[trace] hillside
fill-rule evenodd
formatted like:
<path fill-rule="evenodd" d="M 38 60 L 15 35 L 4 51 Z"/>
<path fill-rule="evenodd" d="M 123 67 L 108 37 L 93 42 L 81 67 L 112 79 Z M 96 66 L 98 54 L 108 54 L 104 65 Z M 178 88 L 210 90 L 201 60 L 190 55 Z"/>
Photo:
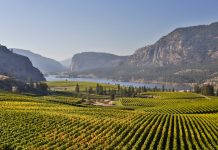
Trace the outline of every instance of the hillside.
<path fill-rule="evenodd" d="M 33 81 L 44 81 L 45 79 L 43 75 L 37 68 L 33 67 L 32 63 L 31 62 L 28 58 L 14 53 L 8 49 L 7 48 L 7 47 L 0 45 L 0 74 L 2 74 L 10 76 L 18 80 L 25 81 L 29 80 L 30 79 Z"/>
<path fill-rule="evenodd" d="M 14 53 L 28 57 L 31 61 L 34 67 L 38 68 L 38 69 L 44 73 L 60 72 L 65 71 L 65 67 L 62 64 L 55 60 L 45 57 L 42 56 L 38 54 L 32 52 L 28 50 L 16 49 L 12 49 Z"/>
<path fill-rule="evenodd" d="M 72 60 L 71 65 L 70 67 L 72 72 L 75 71 L 77 71 L 76 72 L 89 70 L 103 68 L 107 68 L 115 66 L 117 66 L 121 65 L 123 61 L 125 61 L 127 57 L 123 56 L 119 56 L 111 54 L 106 53 L 88 52 L 83 52 L 85 53 L 80 53 L 73 56 Z"/>
<path fill-rule="evenodd" d="M 167 35 L 160 38 L 157 42 L 152 45 L 145 46 L 136 50 L 134 54 L 126 57 L 126 59 L 120 61 L 119 65 L 107 66 L 103 63 L 90 62 L 92 66 L 97 64 L 97 67 L 100 63 L 101 68 L 96 68 L 90 67 L 88 71 L 88 64 L 86 70 L 79 71 L 78 75 L 82 75 L 91 74 L 94 76 L 119 80 L 129 81 L 146 82 L 146 81 L 153 82 L 172 82 L 187 83 L 204 82 L 209 78 L 215 78 L 214 74 L 218 73 L 218 67 L 217 69 L 218 61 L 218 22 L 208 25 L 203 25 L 188 27 L 180 28 L 176 29 Z M 77 60 L 84 61 L 85 59 L 79 55 L 78 56 Z M 110 60 L 108 60 L 106 64 L 110 64 Z M 101 57 L 95 57 L 96 60 Z"/>
<path fill-rule="evenodd" d="M 70 63 L 71 65 L 72 58 L 67 58 L 69 59 L 66 59 L 59 62 L 67 69 L 71 68 L 70 67 Z"/>
<path fill-rule="evenodd" d="M 179 28 L 170 33 L 166 36 L 163 37 L 158 41 L 155 44 L 141 48 L 134 53 L 129 59 L 129 63 L 130 62 L 138 66 L 155 65 L 163 66 L 170 65 L 198 64 L 199 63 L 212 63 L 218 59 L 218 23 L 213 23 L 209 25 L 203 25 L 183 28 Z"/>

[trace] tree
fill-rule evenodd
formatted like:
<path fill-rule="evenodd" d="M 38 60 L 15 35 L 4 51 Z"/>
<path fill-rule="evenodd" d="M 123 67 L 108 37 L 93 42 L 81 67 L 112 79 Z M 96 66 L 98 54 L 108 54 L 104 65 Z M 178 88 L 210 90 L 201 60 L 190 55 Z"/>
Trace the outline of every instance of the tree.
<path fill-rule="evenodd" d="M 113 90 L 110 95 L 110 98 L 111 100 L 115 100 L 115 91 Z"/>
<path fill-rule="evenodd" d="M 165 92 L 165 87 L 166 86 L 162 85 L 162 92 Z"/>
<path fill-rule="evenodd" d="M 99 94 L 102 95 L 104 94 L 104 91 L 103 86 L 100 85 L 99 88 Z"/>
<path fill-rule="evenodd" d="M 117 86 L 118 94 L 121 94 L 121 87 L 119 83 Z"/>
<path fill-rule="evenodd" d="M 96 94 L 103 95 L 104 94 L 104 90 L 103 86 L 102 86 L 98 84 L 96 86 Z"/>
<path fill-rule="evenodd" d="M 46 93 L 48 89 L 48 85 L 45 83 L 40 82 L 38 85 L 38 88 L 43 91 L 46 91 Z"/>
<path fill-rule="evenodd" d="M 147 89 L 145 85 L 143 88 L 143 92 L 147 92 Z"/>
<path fill-rule="evenodd" d="M 92 87 L 89 87 L 88 92 L 90 94 L 94 93 L 93 92 L 93 91 Z"/>
<path fill-rule="evenodd" d="M 46 83 L 40 82 L 39 83 L 37 82 L 35 83 L 34 84 L 34 89 L 35 89 L 41 94 L 47 94 L 48 92 L 48 85 Z"/>
<path fill-rule="evenodd" d="M 199 85 L 197 84 L 195 85 L 194 86 L 194 92 L 196 93 L 200 93 L 201 91 L 201 89 Z"/>
<path fill-rule="evenodd" d="M 214 89 L 213 85 L 207 84 L 208 85 L 203 85 L 201 92 L 203 95 L 212 96 L 214 96 Z"/>
<path fill-rule="evenodd" d="M 107 96 L 107 89 L 105 87 L 103 92 L 105 96 L 106 94 Z"/>
<path fill-rule="evenodd" d="M 99 94 L 99 89 L 100 91 L 99 85 L 98 83 L 96 86 L 96 94 Z"/>
<path fill-rule="evenodd" d="M 75 92 L 78 93 L 80 92 L 80 89 L 78 83 L 77 83 L 75 88 Z"/>

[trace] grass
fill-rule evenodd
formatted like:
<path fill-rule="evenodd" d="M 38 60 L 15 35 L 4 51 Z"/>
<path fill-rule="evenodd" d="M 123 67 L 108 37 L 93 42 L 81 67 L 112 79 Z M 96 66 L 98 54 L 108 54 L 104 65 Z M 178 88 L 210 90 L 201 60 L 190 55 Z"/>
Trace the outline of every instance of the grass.
<path fill-rule="evenodd" d="M 77 83 L 78 85 L 79 83 L 80 90 L 84 92 L 84 91 L 90 87 L 92 87 L 94 91 L 95 90 L 97 83 L 91 82 L 83 82 L 79 81 L 81 82 L 71 81 L 55 81 L 51 82 L 46 82 L 48 85 L 50 89 L 60 91 L 74 91 Z M 106 84 L 99 84 L 101 85 L 108 89 L 117 89 L 117 86 L 116 85 Z"/>

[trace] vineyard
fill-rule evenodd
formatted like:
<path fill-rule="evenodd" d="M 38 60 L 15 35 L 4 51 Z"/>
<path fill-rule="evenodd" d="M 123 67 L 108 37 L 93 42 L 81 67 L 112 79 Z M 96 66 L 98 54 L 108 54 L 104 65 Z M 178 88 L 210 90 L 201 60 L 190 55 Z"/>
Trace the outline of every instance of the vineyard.
<path fill-rule="evenodd" d="M 203 149 L 218 149 L 218 98 L 214 97 L 205 97 L 191 93 L 160 93 L 162 92 L 145 93 L 149 95 L 153 95 L 153 98 L 119 98 L 120 105 L 112 107 L 83 106 L 78 104 L 80 99 L 67 96 L 29 96 L 0 92 L 0 149 L 48 149 L 52 150 L 59 149 L 63 150 L 84 149 L 150 149 Z"/>
<path fill-rule="evenodd" d="M 165 113 L 182 114 L 194 114 L 213 113 L 217 113 L 218 111 L 218 98 L 211 97 L 211 98 L 208 97 L 206 98 L 203 96 L 193 93 L 176 93 L 178 92 L 170 93 L 166 92 L 164 93 L 160 93 L 156 92 L 158 93 L 148 93 L 146 94 L 154 95 L 154 98 L 122 98 L 121 97 L 120 102 L 123 106 L 136 107 L 143 109 L 147 112 Z"/>

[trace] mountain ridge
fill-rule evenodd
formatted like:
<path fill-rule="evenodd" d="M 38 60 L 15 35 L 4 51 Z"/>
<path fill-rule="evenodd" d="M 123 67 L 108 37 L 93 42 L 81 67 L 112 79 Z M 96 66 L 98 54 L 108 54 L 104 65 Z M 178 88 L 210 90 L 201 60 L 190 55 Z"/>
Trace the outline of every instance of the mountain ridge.
<path fill-rule="evenodd" d="M 72 73 L 72 71 L 76 71 L 76 72 L 88 70 L 102 68 L 106 68 L 114 66 L 120 65 L 120 63 L 124 61 L 127 57 L 125 56 L 120 56 L 108 53 L 100 52 L 83 52 L 81 53 L 75 54 L 72 58 L 71 64 L 70 67 Z"/>
<path fill-rule="evenodd" d="M 136 64 L 137 66 L 144 65 L 150 65 L 148 64 L 158 65 L 162 66 L 171 64 L 174 65 L 178 65 L 184 63 L 202 62 L 206 60 L 212 60 L 212 58 L 217 59 L 218 47 L 218 22 L 207 25 L 203 25 L 188 27 L 178 28 L 171 32 L 167 35 L 160 38 L 157 42 L 152 45 L 143 47 L 138 50 L 130 57 L 129 61 Z M 206 56 L 210 54 L 211 58 Z"/>
<path fill-rule="evenodd" d="M 117 65 L 109 66 L 102 64 L 100 68 L 93 68 L 80 71 L 74 74 L 91 74 L 95 76 L 100 77 L 123 80 L 128 81 L 139 80 L 143 81 L 178 82 L 203 82 L 206 78 L 206 77 L 210 76 L 218 71 L 217 64 L 218 66 L 218 22 L 215 22 L 208 25 L 202 25 L 187 27 L 177 28 L 168 34 L 162 37 L 156 42 L 153 44 L 145 46 L 136 50 L 132 55 L 128 56 L 122 61 Z M 81 61 L 87 61 L 81 57 L 77 59 Z M 93 61 L 92 64 L 98 64 L 98 61 Z M 186 70 L 192 70 L 187 72 Z"/>
<path fill-rule="evenodd" d="M 28 57 L 31 61 L 34 67 L 38 68 L 38 69 L 44 73 L 45 73 L 62 72 L 66 70 L 66 68 L 59 62 L 53 59 L 46 57 L 43 56 L 39 54 L 35 53 L 30 50 L 26 50 L 14 48 L 11 48 L 11 49 L 13 52 L 18 54 L 21 55 Z"/>
<path fill-rule="evenodd" d="M 0 46 L 0 74 L 9 76 L 21 81 L 27 82 L 28 80 L 37 81 L 45 81 L 45 79 L 43 75 L 37 68 L 33 67 L 32 63 L 31 62 L 27 57 L 19 55 L 14 53 L 5 46 L 1 45 Z"/>

